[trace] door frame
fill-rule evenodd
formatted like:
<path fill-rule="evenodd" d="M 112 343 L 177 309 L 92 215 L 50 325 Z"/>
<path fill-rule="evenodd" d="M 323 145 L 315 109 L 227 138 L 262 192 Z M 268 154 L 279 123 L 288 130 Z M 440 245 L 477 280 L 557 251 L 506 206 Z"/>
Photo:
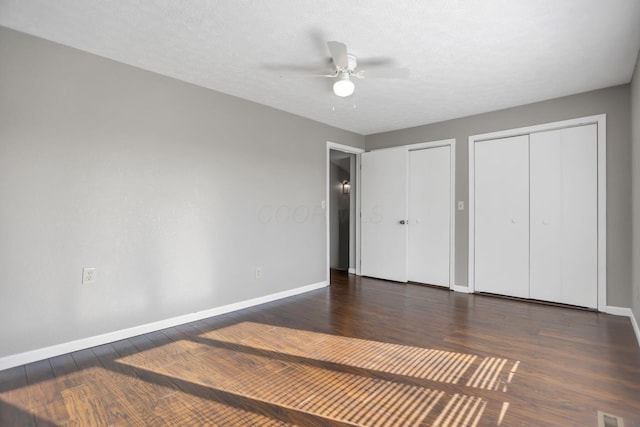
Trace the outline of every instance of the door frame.
<path fill-rule="evenodd" d="M 484 141 L 566 128 L 592 124 L 597 124 L 597 187 L 598 197 L 597 204 L 598 226 L 597 234 L 598 244 L 597 250 L 598 254 L 598 271 L 597 275 L 598 291 L 598 311 L 606 313 L 607 280 L 606 262 L 607 258 L 606 221 L 607 208 L 606 203 L 606 113 L 590 116 L 524 127 L 468 136 L 469 170 L 469 194 L 468 209 L 469 215 L 468 272 L 469 281 L 468 286 L 468 292 L 475 293 L 475 165 L 475 143 Z"/>
<path fill-rule="evenodd" d="M 456 198 L 455 177 L 456 173 L 455 169 L 456 157 L 456 138 L 441 140 L 406 145 L 408 156 L 411 151 L 448 146 L 450 147 L 450 230 L 449 235 L 450 239 L 449 269 L 449 289 L 455 290 L 455 241 L 456 207 Z"/>
<path fill-rule="evenodd" d="M 325 225 L 326 235 L 326 278 L 327 284 L 330 284 L 330 271 L 331 267 L 330 254 L 331 249 L 330 242 L 330 192 L 331 188 L 330 177 L 330 151 L 334 150 L 355 155 L 355 174 L 356 178 L 355 193 L 355 210 L 354 214 L 356 219 L 355 223 L 356 227 L 355 234 L 356 238 L 355 251 L 355 274 L 360 276 L 360 235 L 361 231 L 360 226 L 360 189 L 361 185 L 360 172 L 360 155 L 366 150 L 346 145 L 327 141 L 326 150 L 326 177 L 325 182 L 326 186 L 325 191 L 325 217 L 326 221 Z"/>

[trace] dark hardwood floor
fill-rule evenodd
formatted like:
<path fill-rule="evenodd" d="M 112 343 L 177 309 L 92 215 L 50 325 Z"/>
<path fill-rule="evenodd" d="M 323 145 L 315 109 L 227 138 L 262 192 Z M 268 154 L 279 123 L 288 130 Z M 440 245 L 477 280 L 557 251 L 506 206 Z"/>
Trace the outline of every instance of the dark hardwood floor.
<path fill-rule="evenodd" d="M 468 295 L 417 285 L 405 285 L 333 272 L 332 286 L 299 296 L 6 370 L 0 372 L 0 426 L 97 425 L 248 425 L 475 426 L 596 426 L 597 410 L 623 417 L 625 427 L 640 426 L 640 351 L 628 318 L 478 295 Z"/>

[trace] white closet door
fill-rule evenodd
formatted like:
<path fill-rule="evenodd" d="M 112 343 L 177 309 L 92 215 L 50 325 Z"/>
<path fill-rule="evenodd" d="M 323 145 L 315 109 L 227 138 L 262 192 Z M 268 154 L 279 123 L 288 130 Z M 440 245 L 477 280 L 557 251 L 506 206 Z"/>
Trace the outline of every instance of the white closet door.
<path fill-rule="evenodd" d="M 361 155 L 362 168 L 361 173 L 361 271 L 362 275 L 403 282 L 407 282 L 407 233 L 408 227 L 405 223 L 408 217 L 407 195 L 408 179 L 408 155 L 406 147 L 370 151 Z"/>
<path fill-rule="evenodd" d="M 526 298 L 529 296 L 529 135 L 477 142 L 474 147 L 475 187 L 475 289 L 479 291 Z"/>
<path fill-rule="evenodd" d="M 450 155 L 451 149 L 449 145 L 435 148 L 422 149 L 409 152 L 409 245 L 408 280 L 440 286 L 449 287 L 450 263 L 450 227 L 451 191 L 450 174 L 451 162 Z"/>
<path fill-rule="evenodd" d="M 590 125 L 532 134 L 530 138 L 531 186 L 530 298 L 595 308 L 597 307 L 597 125 Z"/>

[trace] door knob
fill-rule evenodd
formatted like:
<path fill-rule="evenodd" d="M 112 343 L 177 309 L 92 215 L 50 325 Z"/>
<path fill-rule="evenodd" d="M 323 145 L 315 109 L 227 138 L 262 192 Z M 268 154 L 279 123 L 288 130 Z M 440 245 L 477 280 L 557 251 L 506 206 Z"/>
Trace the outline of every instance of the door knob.
<path fill-rule="evenodd" d="M 405 220 L 401 220 L 398 222 L 402 225 L 404 225 L 408 223 L 409 222 Z"/>

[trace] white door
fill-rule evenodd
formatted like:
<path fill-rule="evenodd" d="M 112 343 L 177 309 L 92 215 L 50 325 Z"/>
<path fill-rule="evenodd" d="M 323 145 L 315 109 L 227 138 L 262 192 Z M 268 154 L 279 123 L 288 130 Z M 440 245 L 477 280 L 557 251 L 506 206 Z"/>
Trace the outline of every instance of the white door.
<path fill-rule="evenodd" d="M 450 146 L 422 149 L 409 152 L 409 193 L 408 280 L 416 282 L 449 287 L 450 265 L 450 237 L 451 193 L 450 171 L 451 169 Z"/>
<path fill-rule="evenodd" d="M 531 209 L 530 242 L 530 298 L 594 308 L 597 308 L 597 125 L 585 126 L 535 133 L 530 136 Z"/>
<path fill-rule="evenodd" d="M 477 291 L 528 298 L 529 292 L 529 135 L 525 135 L 474 143 L 475 187 L 475 263 L 474 267 L 475 287 Z"/>
<path fill-rule="evenodd" d="M 406 147 L 370 151 L 361 155 L 361 175 L 361 275 L 403 282 L 407 281 L 407 227 L 406 222 L 408 215 L 407 197 L 408 171 L 408 155 Z"/>

